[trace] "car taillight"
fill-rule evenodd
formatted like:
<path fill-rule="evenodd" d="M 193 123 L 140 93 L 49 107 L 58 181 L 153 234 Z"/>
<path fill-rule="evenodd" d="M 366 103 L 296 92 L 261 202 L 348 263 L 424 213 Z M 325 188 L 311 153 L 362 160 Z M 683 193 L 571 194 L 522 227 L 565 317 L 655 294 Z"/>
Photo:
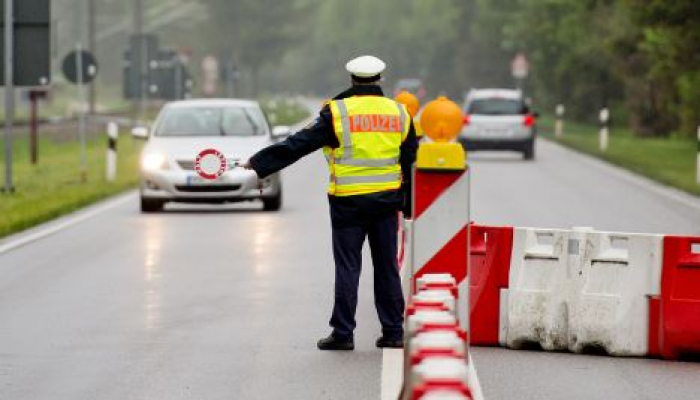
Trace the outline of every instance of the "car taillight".
<path fill-rule="evenodd" d="M 534 125 L 535 121 L 535 117 L 533 115 L 529 115 L 529 114 L 525 116 L 524 115 L 523 124 L 523 125 L 527 127 L 531 127 Z"/>
<path fill-rule="evenodd" d="M 470 119 L 470 118 L 468 114 L 464 114 L 463 117 L 463 124 L 464 126 L 469 125 Z"/>

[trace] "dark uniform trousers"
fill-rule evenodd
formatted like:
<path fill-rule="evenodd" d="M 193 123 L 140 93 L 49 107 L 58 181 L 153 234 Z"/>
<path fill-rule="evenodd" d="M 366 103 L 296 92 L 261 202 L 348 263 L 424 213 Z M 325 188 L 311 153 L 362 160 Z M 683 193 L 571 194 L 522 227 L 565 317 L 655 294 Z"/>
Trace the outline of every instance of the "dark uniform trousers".
<path fill-rule="evenodd" d="M 358 299 L 358 289 L 361 270 L 363 242 L 368 238 L 374 270 L 374 296 L 376 309 L 381 323 L 383 336 L 389 339 L 403 339 L 403 325 L 404 301 L 398 267 L 397 252 L 398 213 L 394 212 L 362 219 L 351 226 L 333 226 L 332 239 L 336 272 L 335 279 L 335 301 L 330 324 L 333 328 L 333 336 L 342 339 L 352 338 L 356 325 L 355 316 Z"/>

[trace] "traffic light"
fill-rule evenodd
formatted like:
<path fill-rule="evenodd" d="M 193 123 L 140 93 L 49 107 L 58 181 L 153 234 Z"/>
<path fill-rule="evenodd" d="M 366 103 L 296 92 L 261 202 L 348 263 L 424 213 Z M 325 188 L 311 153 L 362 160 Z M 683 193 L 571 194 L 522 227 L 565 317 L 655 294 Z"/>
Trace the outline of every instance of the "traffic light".
<path fill-rule="evenodd" d="M 157 55 L 155 62 L 151 62 L 149 73 L 150 80 L 149 93 L 150 98 L 154 98 L 168 100 L 180 99 L 189 97 L 191 89 L 191 77 L 180 57 L 176 51 L 172 50 L 160 50 Z"/>
<path fill-rule="evenodd" d="M 177 51 L 158 48 L 158 41 L 156 35 L 133 35 L 130 41 L 130 48 L 125 52 L 124 81 L 124 98 L 129 99 L 155 99 L 170 100 L 186 98 L 190 96 L 193 83 L 191 76 Z"/>
<path fill-rule="evenodd" d="M 158 49 L 158 39 L 156 35 L 150 34 L 131 35 L 129 42 L 129 48 L 124 55 L 124 98 L 131 99 L 149 98 L 148 90 L 149 76 L 149 67 L 150 61 L 155 59 Z"/>

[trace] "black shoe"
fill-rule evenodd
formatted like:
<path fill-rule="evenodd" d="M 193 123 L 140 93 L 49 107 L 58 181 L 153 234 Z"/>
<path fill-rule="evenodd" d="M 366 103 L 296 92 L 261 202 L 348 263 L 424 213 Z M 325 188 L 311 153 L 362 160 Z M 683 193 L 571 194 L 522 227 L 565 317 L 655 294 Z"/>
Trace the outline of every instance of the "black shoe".
<path fill-rule="evenodd" d="M 392 339 L 386 338 L 383 336 L 379 338 L 378 338 L 376 342 L 376 347 L 381 348 L 403 348 L 404 346 L 403 339 Z"/>
<path fill-rule="evenodd" d="M 332 334 L 327 337 L 318 341 L 317 345 L 320 350 L 344 350 L 342 351 L 354 350 L 354 342 L 352 338 L 342 340 L 335 337 Z"/>

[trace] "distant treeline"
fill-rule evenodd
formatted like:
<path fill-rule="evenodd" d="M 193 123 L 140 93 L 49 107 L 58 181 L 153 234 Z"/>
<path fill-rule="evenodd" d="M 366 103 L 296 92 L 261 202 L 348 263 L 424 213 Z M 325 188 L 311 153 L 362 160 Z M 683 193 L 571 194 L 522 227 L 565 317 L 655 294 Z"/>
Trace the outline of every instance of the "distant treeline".
<path fill-rule="evenodd" d="M 312 0 L 209 0 L 213 22 L 208 33 L 218 51 L 230 54 L 241 69 L 244 86 L 249 93 L 286 91 L 331 94 L 348 82 L 342 68 L 349 58 L 370 52 L 383 58 L 389 63 L 386 85 L 390 89 L 395 80 L 404 77 L 418 77 L 423 79 L 430 94 L 445 93 L 459 100 L 470 87 L 515 86 L 510 74 L 510 60 L 520 51 L 530 59 L 531 71 L 524 87 L 539 112 L 551 112 L 557 103 L 565 104 L 568 117 L 594 121 L 601 106 L 609 106 L 615 123 L 629 124 L 637 134 L 658 136 L 677 132 L 686 136 L 694 135 L 700 120 L 700 0 Z"/>

